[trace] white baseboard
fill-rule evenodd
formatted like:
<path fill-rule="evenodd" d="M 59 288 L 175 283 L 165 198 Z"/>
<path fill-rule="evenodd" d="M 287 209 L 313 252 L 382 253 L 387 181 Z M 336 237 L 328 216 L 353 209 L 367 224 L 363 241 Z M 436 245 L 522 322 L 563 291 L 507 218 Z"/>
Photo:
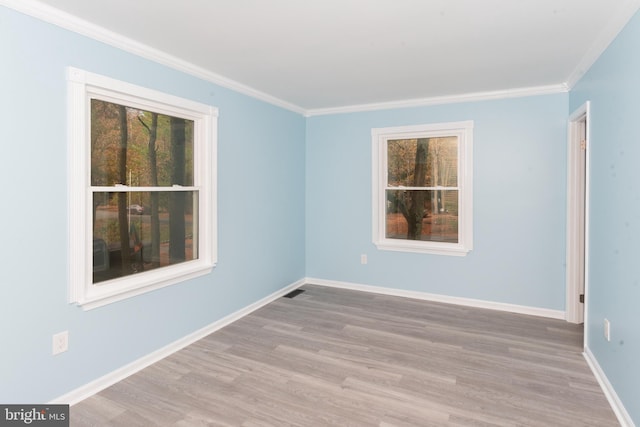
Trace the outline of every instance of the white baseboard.
<path fill-rule="evenodd" d="M 331 287 L 362 291 L 387 295 L 404 297 L 423 300 L 453 304 L 478 308 L 490 309 L 494 310 L 565 320 L 565 312 L 560 310 L 555 310 L 511 304 L 457 297 L 414 291 L 351 283 L 313 278 L 304 278 L 306 284 L 314 284 Z"/>
<path fill-rule="evenodd" d="M 51 401 L 50 404 L 68 404 L 73 405 L 91 396 L 157 362 L 216 331 L 260 308 L 304 284 L 305 280 L 300 280 L 277 291 L 258 301 L 206 326 L 151 353 L 105 375 Z"/>
<path fill-rule="evenodd" d="M 315 284 L 323 286 L 346 289 L 425 300 L 430 301 L 448 303 L 479 308 L 483 308 L 516 313 L 565 320 L 565 312 L 561 311 L 479 300 L 413 291 L 336 281 L 308 277 L 304 279 L 304 284 Z M 586 360 L 620 423 L 622 427 L 636 427 L 634 423 L 591 351 L 587 347 L 583 353 Z"/>
<path fill-rule="evenodd" d="M 588 364 L 597 380 L 622 427 L 635 427 L 635 425 L 629 414 L 600 366 L 595 357 L 587 346 L 583 354 Z"/>
<path fill-rule="evenodd" d="M 564 312 L 560 311 L 471 299 L 413 291 L 313 278 L 303 278 L 267 296 L 260 300 L 198 330 L 172 343 L 53 400 L 50 404 L 68 404 L 73 405 L 95 394 L 151 365 L 262 307 L 304 284 L 312 284 L 396 296 L 481 308 L 560 319 L 564 319 Z M 586 360 L 616 415 L 622 427 L 635 427 L 634 423 L 590 350 L 586 348 L 584 354 Z"/>
<path fill-rule="evenodd" d="M 564 312 L 553 310 L 478 300 L 390 288 L 327 280 L 315 278 L 304 278 L 289 285 L 256 302 L 153 352 L 55 399 L 49 403 L 54 404 L 68 404 L 73 405 L 132 375 L 212 333 L 245 316 L 304 284 L 316 284 L 324 286 L 355 290 L 439 302 L 525 314 L 560 319 L 564 319 Z M 627 425 L 631 427 L 635 427 L 632 423 Z"/>

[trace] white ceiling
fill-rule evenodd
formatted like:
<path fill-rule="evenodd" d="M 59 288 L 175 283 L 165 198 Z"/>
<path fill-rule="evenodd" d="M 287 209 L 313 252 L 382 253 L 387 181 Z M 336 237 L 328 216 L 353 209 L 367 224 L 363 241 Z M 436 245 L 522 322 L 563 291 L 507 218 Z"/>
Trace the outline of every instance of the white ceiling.
<path fill-rule="evenodd" d="M 42 0 L 38 3 L 28 0 L 2 0 L 18 10 L 26 3 L 44 5 L 47 15 L 53 15 L 48 5 L 101 27 L 104 34 L 117 34 L 102 39 L 126 40 L 120 36 L 138 41 L 137 49 L 151 47 L 155 57 L 179 59 L 183 69 L 191 69 L 229 87 L 236 86 L 303 112 L 323 111 L 331 108 L 484 93 L 531 89 L 566 90 L 582 75 L 640 6 L 640 0 L 267 0 L 111 0 L 105 1 L 73 0 Z M 59 24 L 64 14 L 53 20 Z"/>

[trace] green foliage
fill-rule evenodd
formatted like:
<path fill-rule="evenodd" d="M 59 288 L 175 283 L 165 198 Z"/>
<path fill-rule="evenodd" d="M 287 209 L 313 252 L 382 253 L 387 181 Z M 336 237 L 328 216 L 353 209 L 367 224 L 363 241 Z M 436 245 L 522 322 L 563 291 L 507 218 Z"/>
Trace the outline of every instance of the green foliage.
<path fill-rule="evenodd" d="M 91 101 L 91 186 L 111 186 L 120 184 L 137 187 L 148 187 L 155 186 L 149 156 L 149 136 L 153 112 L 126 107 L 127 137 L 126 164 L 126 179 L 124 183 L 119 176 L 119 156 L 118 149 L 121 136 L 118 111 L 121 106 L 110 102 L 95 99 Z M 157 182 L 159 186 L 170 186 L 175 184 L 172 172 L 176 166 L 172 157 L 171 116 L 157 113 L 157 135 L 155 143 Z M 179 184 L 184 185 L 193 185 L 194 121 L 185 120 L 185 156 L 181 161 L 180 169 L 184 171 L 184 177 Z M 147 207 L 151 205 L 149 193 L 134 194 L 132 202 Z M 160 209 L 168 209 L 167 203 Z M 110 204 L 116 201 L 111 199 Z"/>
<path fill-rule="evenodd" d="M 104 101 L 93 99 L 91 103 L 91 165 L 92 173 L 91 186 L 112 186 L 116 184 L 121 184 L 133 186 L 152 186 L 151 168 L 149 162 L 149 128 L 151 121 L 151 112 L 126 107 L 128 135 L 126 160 L 127 176 L 127 182 L 119 182 L 118 173 L 118 155 L 117 151 L 120 136 L 118 111 L 119 105 Z M 171 154 L 171 141 L 170 116 L 158 114 L 157 138 L 155 144 L 158 172 L 158 186 L 173 186 L 171 171 L 175 168 Z M 193 185 L 193 121 L 185 119 L 185 149 L 186 155 L 183 166 L 185 171 L 185 185 Z"/>

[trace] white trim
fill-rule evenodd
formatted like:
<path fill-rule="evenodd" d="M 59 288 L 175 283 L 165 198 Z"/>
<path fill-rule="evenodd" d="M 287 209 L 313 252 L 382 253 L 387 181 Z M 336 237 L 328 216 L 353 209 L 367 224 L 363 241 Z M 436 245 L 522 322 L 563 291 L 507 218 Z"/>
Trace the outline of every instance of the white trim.
<path fill-rule="evenodd" d="M 585 163 L 585 216 L 584 253 L 584 264 L 585 268 L 584 275 L 584 290 L 585 294 L 584 313 L 584 325 L 588 325 L 589 317 L 589 297 L 590 281 L 589 277 L 590 255 L 590 192 L 591 185 L 590 170 L 591 159 L 590 150 L 591 124 L 590 101 L 587 104 L 587 126 L 586 131 L 587 147 Z M 586 328 L 583 334 L 584 340 L 584 347 L 588 349 L 589 343 L 589 334 Z"/>
<path fill-rule="evenodd" d="M 640 0 L 629 0 L 622 5 L 574 70 L 564 83 L 549 85 L 470 93 L 465 94 L 352 105 L 336 107 L 306 109 L 183 60 L 160 50 L 153 48 L 50 6 L 34 0 L 0 0 L 0 4 L 6 7 L 123 50 L 158 63 L 240 93 L 302 115 L 306 117 L 335 114 L 458 103 L 562 93 L 568 92 L 590 68 L 614 39 L 640 6 Z"/>
<path fill-rule="evenodd" d="M 416 299 L 485 309 L 550 318 L 563 320 L 566 316 L 564 311 L 541 308 L 481 300 L 415 291 L 360 284 L 306 277 L 305 284 L 314 284 L 323 286 L 367 292 Z"/>
<path fill-rule="evenodd" d="M 354 290 L 403 297 L 481 308 L 560 319 L 564 318 L 564 313 L 559 311 L 493 302 L 410 291 L 344 282 L 305 277 L 261 299 L 204 327 L 169 344 L 130 363 L 50 401 L 49 404 L 67 404 L 74 405 L 124 379 L 161 360 L 216 331 L 236 321 L 295 289 L 307 284 L 313 284 L 330 287 Z M 633 423 L 628 426 L 633 427 Z"/>
<path fill-rule="evenodd" d="M 622 4 L 616 11 L 611 19 L 598 35 L 594 42 L 584 55 L 576 67 L 568 77 L 566 81 L 567 88 L 571 90 L 577 83 L 588 71 L 609 46 L 630 20 L 640 7 L 640 0 L 625 0 Z"/>
<path fill-rule="evenodd" d="M 104 43 L 177 70 L 251 97 L 308 117 L 322 115 L 435 105 L 551 94 L 568 92 L 568 86 L 563 83 L 553 85 L 471 93 L 465 94 L 414 99 L 324 108 L 306 109 L 190 63 L 174 56 L 131 39 L 50 6 L 34 0 L 0 0 L 0 4 L 25 14 Z"/>
<path fill-rule="evenodd" d="M 73 405 L 89 397 L 159 361 L 216 331 L 236 321 L 304 284 L 304 280 L 299 280 L 265 297 L 260 300 L 222 318 L 157 350 L 82 386 L 51 401 L 50 404 L 68 404 Z"/>
<path fill-rule="evenodd" d="M 473 248 L 473 130 L 474 124 L 472 120 L 456 122 L 427 124 L 372 129 L 372 240 L 378 249 L 453 256 L 466 256 Z M 458 214 L 458 242 L 454 243 L 386 238 L 386 213 L 387 205 L 386 190 L 390 189 L 387 182 L 388 173 L 387 156 L 387 144 L 389 140 L 396 139 L 428 138 L 441 136 L 456 136 L 458 140 L 458 164 L 457 168 Z"/>
<path fill-rule="evenodd" d="M 207 70 L 162 51 L 141 43 L 70 14 L 50 6 L 34 0 L 0 0 L 0 4 L 25 14 L 104 43 L 177 70 L 251 97 L 302 115 L 307 112 L 303 108 L 233 80 Z"/>
<path fill-rule="evenodd" d="M 432 97 L 375 103 L 335 107 L 312 109 L 306 110 L 305 116 L 309 117 L 315 116 L 381 110 L 439 105 L 503 99 L 544 95 L 563 93 L 569 92 L 566 84 L 557 84 L 555 85 L 541 86 L 482 92 L 478 92 L 456 95 Z"/>
<path fill-rule="evenodd" d="M 68 144 L 69 244 L 69 302 L 76 303 L 86 310 L 91 309 L 210 273 L 217 263 L 217 154 L 217 124 L 218 110 L 211 106 L 167 94 L 68 66 L 68 123 L 69 140 Z M 194 121 L 194 184 L 198 191 L 198 259 L 103 282 L 98 285 L 93 285 L 90 256 L 92 252 L 91 201 L 89 141 L 89 102 L 91 98 L 104 99 L 125 105 L 188 119 Z M 118 187 L 116 191 L 122 191 L 123 187 Z"/>
<path fill-rule="evenodd" d="M 588 277 L 587 271 L 588 261 L 589 235 L 588 219 L 589 215 L 589 179 L 590 171 L 589 167 L 590 115 L 590 102 L 588 101 L 571 114 L 568 120 L 567 165 L 567 213 L 566 224 L 567 228 L 566 269 L 566 321 L 574 323 L 585 323 L 585 318 L 587 311 L 588 295 L 587 291 Z M 578 131 L 579 124 L 584 119 L 586 123 L 585 136 L 585 164 L 584 177 L 577 177 L 581 170 L 580 164 L 581 160 Z M 575 220 L 580 213 L 579 193 L 580 181 L 584 178 L 584 231 L 577 229 L 580 225 Z M 583 308 L 579 309 L 579 276 L 583 273 L 585 302 Z M 581 263 L 579 259 L 579 239 L 582 232 L 584 233 L 584 258 Z M 577 269 L 583 269 L 582 273 Z"/>
<path fill-rule="evenodd" d="M 609 381 L 606 375 L 600 366 L 597 360 L 589 348 L 585 348 L 583 355 L 606 397 L 616 416 L 622 427 L 636 427 L 630 415 L 627 411 L 612 385 Z"/>

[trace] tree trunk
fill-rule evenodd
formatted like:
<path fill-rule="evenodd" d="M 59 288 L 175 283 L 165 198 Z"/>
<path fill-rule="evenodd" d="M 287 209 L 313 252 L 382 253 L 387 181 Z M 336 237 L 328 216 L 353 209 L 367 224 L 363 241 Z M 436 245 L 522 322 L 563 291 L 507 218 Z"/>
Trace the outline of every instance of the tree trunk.
<path fill-rule="evenodd" d="M 169 256 L 171 264 L 186 260 L 185 245 L 185 214 L 186 192 L 170 192 L 169 205 Z M 186 124 L 185 119 L 170 117 L 172 161 L 173 165 L 172 172 L 172 185 L 185 185 L 185 146 L 186 134 L 185 130 Z"/>
<path fill-rule="evenodd" d="M 433 185 L 436 186 L 440 185 L 440 178 L 439 174 L 440 172 L 439 168 L 440 164 L 440 139 L 435 139 L 432 143 L 432 165 Z M 431 205 L 433 214 L 439 214 L 441 210 L 441 196 L 440 191 L 437 190 L 432 192 L 432 200 Z"/>
<path fill-rule="evenodd" d="M 408 224 L 407 239 L 412 240 L 420 240 L 422 233 L 422 223 L 425 211 L 425 203 L 428 193 L 424 190 L 409 190 L 409 206 L 404 213 L 405 218 Z M 416 187 L 422 187 L 426 185 L 427 158 L 429 138 L 422 138 L 417 140 L 413 186 Z"/>
<path fill-rule="evenodd" d="M 123 275 L 130 274 L 130 259 L 128 214 L 127 199 L 128 193 L 124 192 L 118 192 L 118 209 L 119 231 L 121 250 L 122 269 Z M 127 121 L 127 112 L 125 106 L 120 105 L 118 106 L 120 126 L 120 136 L 118 170 L 118 176 L 120 184 L 127 185 L 127 180 L 126 174 L 127 158 L 128 134 Z"/>
<path fill-rule="evenodd" d="M 160 232 L 159 209 L 159 192 L 151 192 L 150 196 L 151 204 L 150 224 L 151 228 L 151 254 L 152 266 L 156 267 L 160 266 Z M 149 132 L 148 157 L 150 166 L 151 186 L 158 187 L 158 178 L 156 149 L 156 145 L 158 121 L 158 113 L 152 113 L 152 119 L 151 126 L 147 128 Z"/>

